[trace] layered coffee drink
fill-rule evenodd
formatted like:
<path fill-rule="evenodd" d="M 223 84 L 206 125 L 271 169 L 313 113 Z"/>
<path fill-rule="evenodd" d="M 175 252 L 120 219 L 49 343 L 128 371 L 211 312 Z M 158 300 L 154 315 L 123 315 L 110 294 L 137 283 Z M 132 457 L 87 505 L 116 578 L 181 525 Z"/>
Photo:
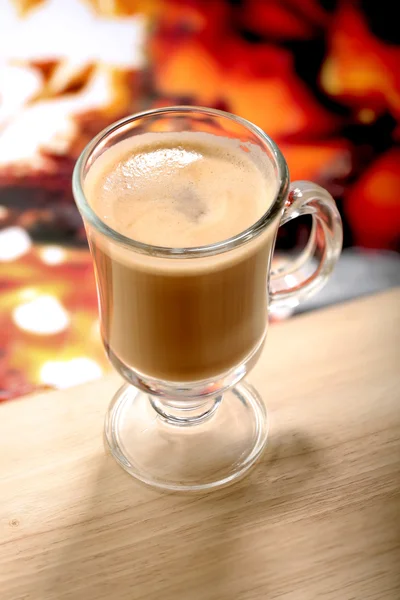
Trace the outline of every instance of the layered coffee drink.
<path fill-rule="evenodd" d="M 267 275 L 278 222 L 250 240 L 226 251 L 219 251 L 218 244 L 242 233 L 262 218 L 274 201 L 277 191 L 276 175 L 258 145 L 206 133 L 188 132 L 170 133 L 142 133 L 119 142 L 96 158 L 85 178 L 84 191 L 91 207 L 103 223 L 126 238 L 125 244 L 95 230 L 88 231 L 99 292 L 102 334 L 108 353 L 128 368 L 143 376 L 171 382 L 194 382 L 222 375 L 242 363 L 263 341 L 267 324 Z M 208 246 L 208 252 L 201 256 L 191 256 L 190 249 Z M 175 248 L 168 256 L 160 256 L 157 247 Z"/>

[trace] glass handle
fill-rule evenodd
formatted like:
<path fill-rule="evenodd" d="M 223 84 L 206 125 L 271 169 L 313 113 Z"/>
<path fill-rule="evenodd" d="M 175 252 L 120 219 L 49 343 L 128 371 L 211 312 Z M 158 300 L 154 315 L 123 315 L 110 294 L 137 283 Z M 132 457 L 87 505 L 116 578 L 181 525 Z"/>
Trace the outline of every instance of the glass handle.
<path fill-rule="evenodd" d="M 324 189 L 318 185 L 308 181 L 296 181 L 291 184 L 280 226 L 301 215 L 312 215 L 312 225 L 309 239 L 307 245 L 297 258 L 281 267 L 271 270 L 270 279 L 270 312 L 274 312 L 294 308 L 303 301 L 316 293 L 325 285 L 340 255 L 343 238 L 343 233 L 341 217 L 332 196 Z"/>

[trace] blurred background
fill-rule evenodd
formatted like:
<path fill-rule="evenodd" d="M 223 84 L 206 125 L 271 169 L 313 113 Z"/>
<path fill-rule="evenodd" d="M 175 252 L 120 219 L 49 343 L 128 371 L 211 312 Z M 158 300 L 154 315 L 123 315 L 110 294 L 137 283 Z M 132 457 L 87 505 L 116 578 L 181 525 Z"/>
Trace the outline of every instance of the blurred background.
<path fill-rule="evenodd" d="M 82 224 L 71 194 L 71 175 L 75 160 L 89 139 L 110 122 L 142 109 L 177 104 L 199 104 L 231 111 L 259 125 L 281 146 L 294 179 L 311 179 L 326 187 L 336 199 L 345 224 L 345 251 L 334 277 L 322 294 L 301 309 L 307 310 L 400 283 L 399 251 L 400 247 L 400 39 L 394 1 L 280 0 L 0 0 L 0 401 L 40 389 L 70 386 L 111 372 L 99 339 L 95 282 Z M 278 242 L 280 254 L 289 253 L 305 244 L 308 223 L 282 228 Z"/>

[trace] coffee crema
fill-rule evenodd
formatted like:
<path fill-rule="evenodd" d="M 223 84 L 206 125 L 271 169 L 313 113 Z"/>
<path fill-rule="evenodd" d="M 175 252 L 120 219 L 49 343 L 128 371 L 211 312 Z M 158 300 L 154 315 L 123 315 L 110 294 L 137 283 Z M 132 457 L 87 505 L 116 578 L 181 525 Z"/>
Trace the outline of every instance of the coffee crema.
<path fill-rule="evenodd" d="M 276 223 L 255 238 L 235 249 L 203 258 L 158 257 L 136 252 L 95 231 L 88 232 L 94 260 L 101 315 L 102 334 L 110 355 L 143 376 L 177 382 L 199 381 L 223 374 L 241 363 L 262 341 L 267 325 L 267 275 L 279 217 Z M 156 246 L 179 248 L 192 248 L 220 242 L 239 234 L 259 220 L 274 202 L 277 185 L 271 162 L 258 146 L 205 133 L 181 132 L 177 133 L 146 133 L 119 142 L 96 159 L 85 178 L 84 190 L 90 206 L 100 219 L 115 231 L 133 240 Z"/>

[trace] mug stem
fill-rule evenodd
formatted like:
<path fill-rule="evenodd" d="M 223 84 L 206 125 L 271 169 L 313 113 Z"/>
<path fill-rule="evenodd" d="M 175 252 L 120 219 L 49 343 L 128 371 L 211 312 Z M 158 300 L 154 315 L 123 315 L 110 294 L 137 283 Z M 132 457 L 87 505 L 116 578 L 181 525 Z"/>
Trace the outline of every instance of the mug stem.
<path fill-rule="evenodd" d="M 186 401 L 177 401 L 162 399 L 149 395 L 149 400 L 153 409 L 161 418 L 165 422 L 170 425 L 182 427 L 195 426 L 203 423 L 213 416 L 222 402 L 222 395 L 200 400 Z"/>

